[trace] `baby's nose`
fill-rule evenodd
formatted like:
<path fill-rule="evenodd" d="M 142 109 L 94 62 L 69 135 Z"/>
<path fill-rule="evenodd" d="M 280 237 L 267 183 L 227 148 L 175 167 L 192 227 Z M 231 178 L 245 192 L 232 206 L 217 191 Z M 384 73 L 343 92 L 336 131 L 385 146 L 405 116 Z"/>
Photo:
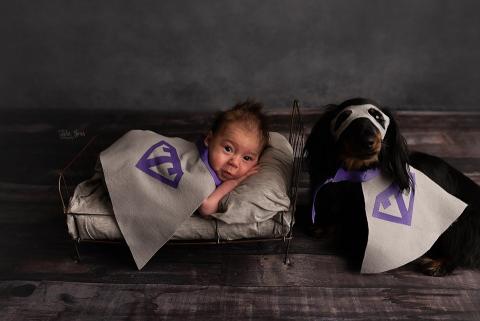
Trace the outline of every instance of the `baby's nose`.
<path fill-rule="evenodd" d="M 239 164 L 239 157 L 237 156 L 232 156 L 229 161 L 229 164 L 233 167 L 237 168 Z"/>

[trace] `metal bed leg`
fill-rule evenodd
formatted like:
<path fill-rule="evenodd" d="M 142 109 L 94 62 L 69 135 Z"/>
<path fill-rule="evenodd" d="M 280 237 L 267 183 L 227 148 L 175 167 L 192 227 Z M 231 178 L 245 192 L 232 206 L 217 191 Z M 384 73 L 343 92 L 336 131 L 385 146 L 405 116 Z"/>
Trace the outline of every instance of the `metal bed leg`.
<path fill-rule="evenodd" d="M 78 247 L 78 240 L 72 240 L 74 247 L 73 259 L 75 263 L 79 263 L 81 260 L 81 258 Z"/>
<path fill-rule="evenodd" d="M 286 265 L 290 265 L 291 263 L 291 262 L 288 256 L 289 252 L 289 249 L 291 238 L 290 238 L 285 241 L 287 241 L 286 244 L 285 249 L 284 264 Z"/>

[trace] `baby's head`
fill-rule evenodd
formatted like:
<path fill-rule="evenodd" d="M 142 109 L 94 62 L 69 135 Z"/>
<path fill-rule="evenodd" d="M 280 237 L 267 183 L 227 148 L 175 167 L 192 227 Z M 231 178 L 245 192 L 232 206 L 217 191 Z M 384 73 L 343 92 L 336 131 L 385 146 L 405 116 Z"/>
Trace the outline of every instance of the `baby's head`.
<path fill-rule="evenodd" d="M 210 165 L 222 181 L 239 178 L 244 175 L 253 167 L 257 164 L 259 158 L 269 139 L 266 116 L 261 112 L 262 104 L 248 100 L 234 106 L 234 107 L 217 115 L 205 140 L 205 143 L 208 147 Z"/>

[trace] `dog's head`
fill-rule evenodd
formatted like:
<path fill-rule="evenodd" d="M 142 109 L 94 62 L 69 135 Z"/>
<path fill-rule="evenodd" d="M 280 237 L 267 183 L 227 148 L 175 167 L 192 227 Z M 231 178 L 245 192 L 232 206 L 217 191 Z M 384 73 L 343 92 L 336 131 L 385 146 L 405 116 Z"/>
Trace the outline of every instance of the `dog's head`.
<path fill-rule="evenodd" d="M 389 111 L 370 99 L 356 98 L 344 102 L 338 105 L 328 105 L 322 115 L 313 128 L 307 140 L 305 148 L 312 187 L 316 186 L 329 177 L 333 176 L 338 168 L 342 167 L 348 170 L 362 170 L 374 167 L 379 167 L 383 173 L 393 179 L 402 190 L 410 188 L 410 177 L 407 171 L 408 157 L 408 149 L 404 138 L 399 132 L 397 124 L 393 116 Z"/>

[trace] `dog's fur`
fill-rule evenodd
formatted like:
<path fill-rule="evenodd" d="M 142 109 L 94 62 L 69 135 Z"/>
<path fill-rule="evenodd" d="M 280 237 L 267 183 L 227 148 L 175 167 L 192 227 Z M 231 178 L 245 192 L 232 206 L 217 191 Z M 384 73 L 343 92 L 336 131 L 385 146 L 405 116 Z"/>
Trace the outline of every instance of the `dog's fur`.
<path fill-rule="evenodd" d="M 456 222 L 451 225 L 435 243 L 425 256 L 418 260 L 419 266 L 423 273 L 434 276 L 442 276 L 450 273 L 458 266 L 480 268 L 480 186 L 439 158 L 419 152 L 409 153 L 406 142 L 400 132 L 392 113 L 372 100 L 361 98 L 357 98 L 346 101 L 339 105 L 328 105 L 322 115 L 313 128 L 307 140 L 305 148 L 310 177 L 311 191 L 328 178 L 333 176 L 340 166 L 348 170 L 361 170 L 378 166 L 384 174 L 396 182 L 402 190 L 412 188 L 406 165 L 409 164 L 421 171 L 448 192 L 469 205 Z M 367 242 L 368 230 L 361 184 L 346 182 L 326 185 L 318 194 L 315 202 L 317 218 L 312 231 L 326 233 L 333 232 L 334 243 L 349 257 L 357 269 L 361 263 Z M 377 107 L 390 118 L 390 123 L 383 141 L 377 128 L 366 118 L 355 119 L 345 130 L 336 142 L 331 131 L 331 122 L 346 106 L 371 104 Z M 343 196 L 348 195 L 348 202 Z"/>

